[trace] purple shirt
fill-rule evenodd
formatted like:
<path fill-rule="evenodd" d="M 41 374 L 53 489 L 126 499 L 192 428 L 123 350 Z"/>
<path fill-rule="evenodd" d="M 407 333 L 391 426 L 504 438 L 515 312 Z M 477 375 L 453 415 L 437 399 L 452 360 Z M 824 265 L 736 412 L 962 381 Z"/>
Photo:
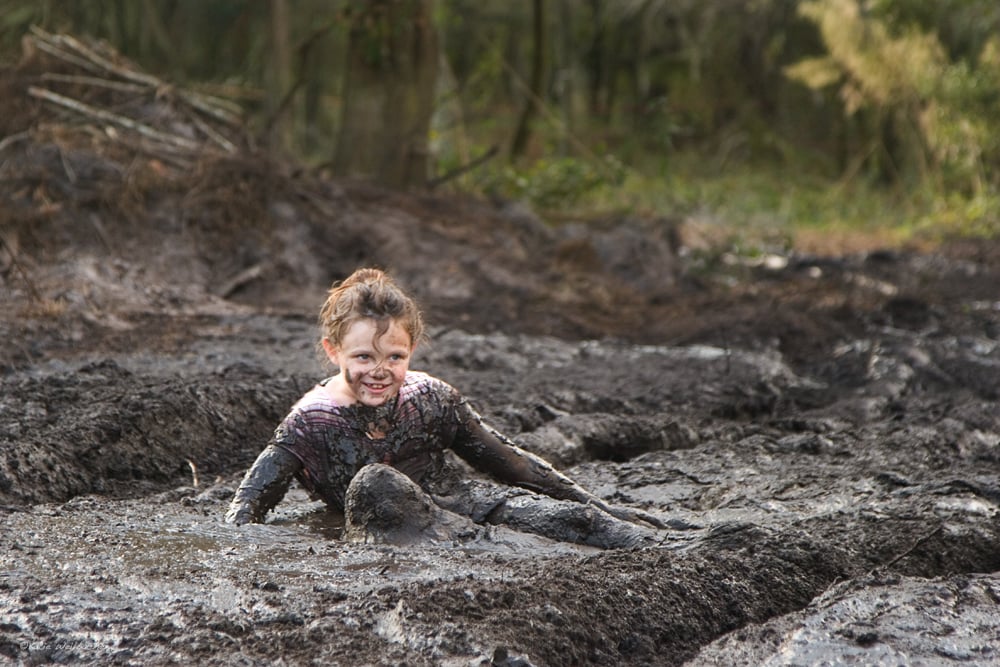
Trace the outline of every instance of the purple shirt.
<path fill-rule="evenodd" d="M 466 401 L 448 384 L 423 372 L 408 371 L 397 397 L 383 406 L 339 405 L 330 395 L 325 386 L 329 379 L 322 381 L 303 396 L 277 428 L 272 443 L 288 451 L 301 461 L 303 468 L 297 474 L 298 480 L 312 495 L 343 511 L 347 487 L 357 472 L 366 465 L 377 462 L 393 466 L 429 491 L 445 473 L 444 452 L 467 439 L 455 409 Z"/>

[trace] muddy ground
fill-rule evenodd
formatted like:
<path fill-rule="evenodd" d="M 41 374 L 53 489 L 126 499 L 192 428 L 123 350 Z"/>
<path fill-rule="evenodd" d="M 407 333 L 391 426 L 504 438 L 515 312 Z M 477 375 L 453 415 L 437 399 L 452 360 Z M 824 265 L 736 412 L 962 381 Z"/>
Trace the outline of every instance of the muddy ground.
<path fill-rule="evenodd" d="M 1000 243 L 951 243 L 921 250 L 877 248 L 848 255 L 784 252 L 750 258 L 727 254 L 712 227 L 683 217 L 612 216 L 551 224 L 517 203 L 473 200 L 455 192 L 399 193 L 331 179 L 264 152 L 232 131 L 230 147 L 200 135 L 178 92 L 167 89 L 96 92 L 32 53 L 0 76 L 0 340 L 0 656 L 16 664 L 194 664 L 631 665 L 1000 664 Z M 221 519 L 243 472 L 295 399 L 327 371 L 317 353 L 314 314 L 330 282 L 367 263 L 389 268 L 423 303 L 432 333 L 413 364 L 457 385 L 493 423 L 603 497 L 676 520 L 658 546 L 610 552 L 504 534 L 472 541 L 395 547 L 344 542 L 338 523 L 295 488 L 266 525 L 228 526 Z M 30 95 L 40 85 L 161 129 L 158 137 Z M 195 137 L 198 149 L 168 140 L 171 136 Z"/>

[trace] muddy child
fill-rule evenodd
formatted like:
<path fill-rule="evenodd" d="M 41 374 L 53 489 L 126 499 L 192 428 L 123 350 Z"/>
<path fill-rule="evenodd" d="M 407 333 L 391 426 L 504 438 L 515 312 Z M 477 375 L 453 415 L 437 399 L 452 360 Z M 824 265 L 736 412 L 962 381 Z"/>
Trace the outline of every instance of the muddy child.
<path fill-rule="evenodd" d="M 634 508 L 609 505 L 535 455 L 524 450 L 488 425 L 457 390 L 435 376 L 409 369 L 412 354 L 425 335 L 419 307 L 387 273 L 367 267 L 334 285 L 320 311 L 321 347 L 338 372 L 309 390 L 294 406 L 246 474 L 231 503 L 226 520 L 231 523 L 261 522 L 283 497 L 293 479 L 332 510 L 343 513 L 347 538 L 402 543 L 425 539 L 450 539 L 473 534 L 477 526 L 501 526 L 554 539 L 607 548 L 639 546 L 657 541 L 655 528 L 664 526 L 655 517 Z"/>

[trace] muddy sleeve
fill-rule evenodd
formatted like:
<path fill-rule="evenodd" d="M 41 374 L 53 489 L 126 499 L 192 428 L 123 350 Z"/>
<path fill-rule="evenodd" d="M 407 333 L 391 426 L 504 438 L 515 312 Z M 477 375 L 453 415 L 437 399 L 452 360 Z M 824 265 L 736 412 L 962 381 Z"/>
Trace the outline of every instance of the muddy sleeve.
<path fill-rule="evenodd" d="M 302 463 L 297 457 L 281 446 L 270 443 L 261 453 L 244 477 L 231 503 L 225 519 L 229 523 L 239 525 L 262 522 L 267 512 L 274 508 L 284 496 L 294 476 L 302 467 Z"/>
<path fill-rule="evenodd" d="M 482 417 L 462 398 L 455 407 L 457 429 L 452 448 L 457 454 L 477 469 L 490 475 L 503 482 L 524 488 L 556 498 L 586 503 L 599 502 L 596 498 L 542 458 L 519 447 L 499 432 L 485 424 Z"/>

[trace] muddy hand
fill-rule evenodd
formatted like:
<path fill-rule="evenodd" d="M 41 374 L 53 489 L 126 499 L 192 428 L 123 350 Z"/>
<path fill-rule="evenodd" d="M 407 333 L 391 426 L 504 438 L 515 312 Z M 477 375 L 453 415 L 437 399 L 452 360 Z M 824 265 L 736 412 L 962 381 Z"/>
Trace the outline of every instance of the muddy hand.
<path fill-rule="evenodd" d="M 617 518 L 637 524 L 646 524 L 659 529 L 666 528 L 667 524 L 658 518 L 647 512 L 634 508 L 615 506 L 609 506 L 607 511 Z"/>
<path fill-rule="evenodd" d="M 655 528 L 666 528 L 667 524 L 663 521 L 649 513 L 638 509 L 621 506 L 610 505 L 596 499 L 591 499 L 590 503 L 618 519 L 637 524 L 646 524 Z"/>
<path fill-rule="evenodd" d="M 224 523 L 240 526 L 253 522 L 253 517 L 252 513 L 249 509 L 242 507 L 234 507 L 228 511 L 224 519 Z"/>

